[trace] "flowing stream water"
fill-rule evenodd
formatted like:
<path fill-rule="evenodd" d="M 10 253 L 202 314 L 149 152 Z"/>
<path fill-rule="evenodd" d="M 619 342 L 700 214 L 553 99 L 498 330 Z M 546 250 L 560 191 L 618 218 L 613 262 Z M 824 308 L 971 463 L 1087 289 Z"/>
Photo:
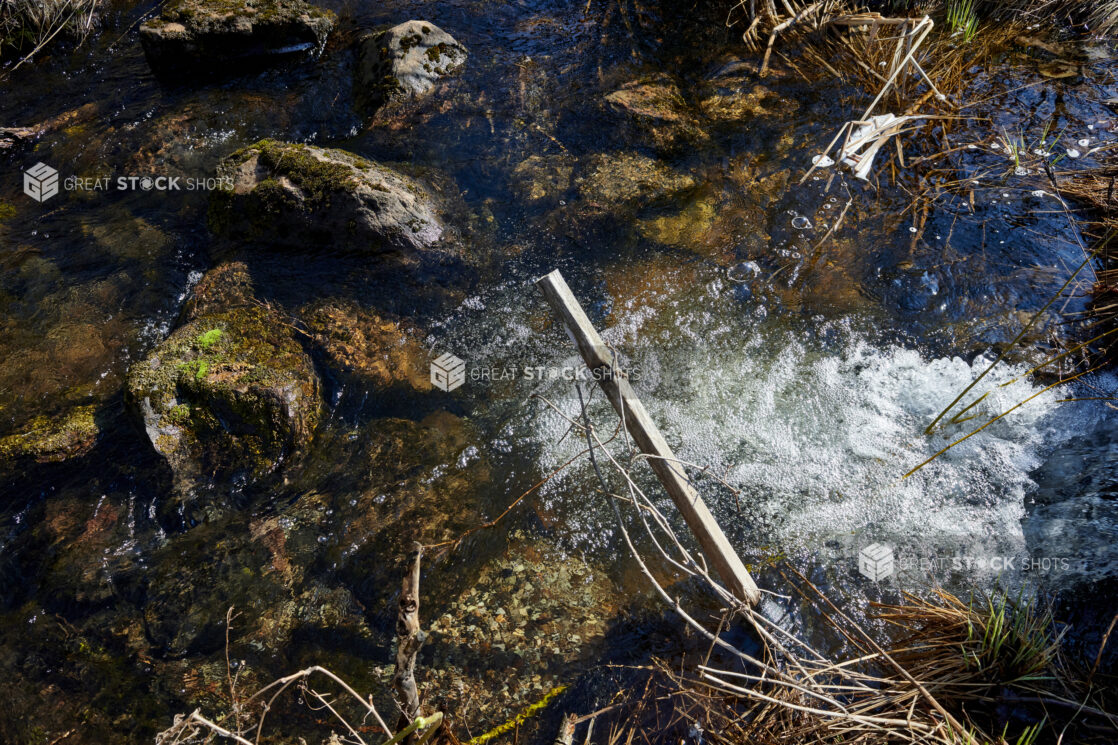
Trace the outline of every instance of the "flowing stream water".
<path fill-rule="evenodd" d="M 959 179 L 975 181 L 966 198 L 944 188 L 920 217 L 906 173 L 873 186 L 823 173 L 798 184 L 817 149 L 866 104 L 866 92 L 817 71 L 810 80 L 783 64 L 757 86 L 747 117 L 705 123 L 702 141 L 664 156 L 619 123 L 602 99 L 627 81 L 671 73 L 693 107 L 718 78 L 756 63 L 715 7 L 683 14 L 633 2 L 332 2 L 343 28 L 317 61 L 220 80 L 165 84 L 152 77 L 130 27 L 152 3 L 115 2 L 105 30 L 81 48 L 36 60 L 3 83 L 0 125 L 35 123 L 75 109 L 74 122 L 0 157 L 0 435 L 18 431 L 31 419 L 93 404 L 101 437 L 90 455 L 59 464 L 0 464 L 0 660 L 13 677 L 0 739 L 41 743 L 80 723 L 86 742 L 140 742 L 192 707 L 220 707 L 225 677 L 225 609 L 239 607 L 232 649 L 249 685 L 309 664 L 327 664 L 365 689 L 385 691 L 401 558 L 414 538 L 439 543 L 497 516 L 515 499 L 583 448 L 544 397 L 571 416 L 579 410 L 573 383 L 562 376 L 579 362 L 531 282 L 556 267 L 633 373 L 636 390 L 682 459 L 711 468 L 700 489 L 762 587 L 782 585 L 770 562 L 786 557 L 864 619 L 865 601 L 940 584 L 961 593 L 1000 586 L 1060 597 L 1074 606 L 1118 577 L 1117 442 L 1107 400 L 1118 386 L 1104 373 L 1046 391 L 1057 370 L 1029 371 L 1079 331 L 1063 321 L 1087 307 L 1081 288 L 1058 302 L 964 402 L 989 392 L 965 420 L 925 436 L 924 429 L 1049 301 L 1083 259 L 1086 239 L 1037 173 L 1018 174 L 996 142 L 1007 131 L 1034 141 L 1049 129 L 1099 145 L 1112 144 L 1117 70 L 1105 44 L 1091 45 L 1079 78 L 1045 80 L 1029 56 L 1010 47 L 968 71 L 969 117 L 951 130 Z M 211 485 L 205 498 L 220 508 L 206 517 L 170 504 L 168 473 L 122 402 L 124 374 L 174 328 L 179 310 L 204 271 L 232 257 L 246 262 L 260 297 L 292 313 L 314 298 L 342 298 L 410 319 L 433 358 L 448 351 L 466 361 L 467 381 L 455 391 L 377 396 L 357 379 L 325 373 L 328 415 L 305 462 L 278 483 Z M 605 661 L 638 662 L 661 647 L 664 618 L 625 547 L 585 458 L 556 475 L 500 522 L 427 561 L 423 613 L 434 633 L 421 659 L 429 691 L 481 727 L 500 722 L 556 684 L 570 684 L 589 701 L 609 690 L 594 673 Z M 205 192 L 86 191 L 38 205 L 22 195 L 18 172 L 40 160 L 68 175 L 211 175 L 222 156 L 264 137 L 321 144 L 442 174 L 460 193 L 463 243 L 490 263 L 471 277 L 435 277 L 419 291 L 378 275 L 367 258 L 231 248 L 207 232 Z M 354 105 L 352 33 L 413 18 L 429 19 L 456 36 L 472 55 L 456 89 L 409 119 L 368 127 Z M 626 200 L 613 193 L 635 170 L 659 168 L 684 186 L 657 200 Z M 858 553 L 873 542 L 890 545 L 902 570 L 878 583 L 858 574 Z M 905 474 L 981 423 L 1032 399 L 905 479 Z M 598 393 L 589 408 L 603 432 L 616 422 Z M 905 146 L 928 153 L 929 135 Z"/>

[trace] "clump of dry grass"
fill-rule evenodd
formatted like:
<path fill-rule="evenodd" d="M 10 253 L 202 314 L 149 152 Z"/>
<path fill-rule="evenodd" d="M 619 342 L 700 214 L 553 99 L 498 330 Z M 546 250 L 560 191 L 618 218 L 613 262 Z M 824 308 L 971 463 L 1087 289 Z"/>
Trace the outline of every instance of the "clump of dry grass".
<path fill-rule="evenodd" d="M 924 598 L 908 594 L 897 604 L 872 606 L 875 615 L 900 633 L 887 650 L 820 594 L 816 608 L 833 632 L 849 641 L 851 657 L 832 662 L 798 644 L 800 654 L 790 654 L 794 641 L 768 645 L 765 669 L 699 663 L 693 673 L 661 661 L 648 668 L 648 681 L 618 716 L 627 723 L 615 740 L 654 743 L 689 736 L 725 745 L 766 745 L 936 743 L 943 745 L 1025 745 L 1065 735 L 1064 742 L 1113 743 L 1118 731 L 1118 717 L 1107 712 L 1114 705 L 1112 687 L 1093 667 L 1072 665 L 1062 653 L 1062 636 L 1048 611 L 1041 607 L 997 593 L 967 602 L 941 589 Z"/>
<path fill-rule="evenodd" d="M 64 37 L 82 41 L 90 34 L 96 24 L 97 14 L 104 0 L 0 0 L 0 59 L 18 57 L 27 58 L 40 51 L 57 39 Z"/>

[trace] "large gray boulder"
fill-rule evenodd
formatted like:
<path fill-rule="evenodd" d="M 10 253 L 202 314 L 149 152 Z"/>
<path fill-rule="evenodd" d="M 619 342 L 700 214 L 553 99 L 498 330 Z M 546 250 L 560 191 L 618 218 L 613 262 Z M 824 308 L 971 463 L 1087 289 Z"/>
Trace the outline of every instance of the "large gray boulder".
<path fill-rule="evenodd" d="M 385 31 L 367 35 L 360 41 L 357 79 L 359 99 L 374 107 L 389 101 L 419 98 L 429 93 L 439 81 L 459 69 L 467 59 L 467 50 L 449 34 L 433 24 L 424 21 L 410 20 Z"/>
<path fill-rule="evenodd" d="M 140 40 L 150 64 L 157 71 L 169 74 L 204 69 L 214 71 L 227 71 L 229 63 L 262 61 L 321 51 L 335 20 L 333 13 L 300 0 L 171 0 L 163 6 L 159 16 L 140 25 Z"/>
<path fill-rule="evenodd" d="M 214 192 L 211 204 L 210 225 L 215 232 L 232 238 L 305 248 L 322 245 L 377 254 L 398 253 L 409 257 L 437 245 L 446 233 L 438 212 L 436 200 L 424 186 L 409 177 L 346 151 L 265 140 L 236 152 L 223 161 L 217 172 L 233 184 L 231 189 Z"/>

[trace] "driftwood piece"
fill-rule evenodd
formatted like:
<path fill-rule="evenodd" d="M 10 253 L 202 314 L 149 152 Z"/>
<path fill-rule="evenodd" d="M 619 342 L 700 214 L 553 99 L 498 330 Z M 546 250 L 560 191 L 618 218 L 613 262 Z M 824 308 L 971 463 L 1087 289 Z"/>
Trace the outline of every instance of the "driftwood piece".
<path fill-rule="evenodd" d="M 32 126 L 20 127 L 0 127 L 0 150 L 29 144 L 43 135 L 67 127 L 95 119 L 99 111 L 98 105 L 91 103 L 87 103 L 80 107 L 70 110 Z"/>
<path fill-rule="evenodd" d="M 417 545 L 413 562 L 403 581 L 396 624 L 397 643 L 396 666 L 393 683 L 402 714 L 401 726 L 411 724 L 420 713 L 420 701 L 415 677 L 416 657 L 427 635 L 421 630 L 419 620 L 419 601 L 420 565 L 423 548 Z"/>
<path fill-rule="evenodd" d="M 682 466 L 631 387 L 623 371 L 615 368 L 613 356 L 591 323 L 559 271 L 555 270 L 536 282 L 578 349 L 587 366 L 596 373 L 595 378 L 618 414 L 625 421 L 627 429 L 642 452 L 649 457 L 649 464 L 682 514 L 688 526 L 731 593 L 749 607 L 760 602 L 760 591 L 715 519 L 691 483 Z"/>

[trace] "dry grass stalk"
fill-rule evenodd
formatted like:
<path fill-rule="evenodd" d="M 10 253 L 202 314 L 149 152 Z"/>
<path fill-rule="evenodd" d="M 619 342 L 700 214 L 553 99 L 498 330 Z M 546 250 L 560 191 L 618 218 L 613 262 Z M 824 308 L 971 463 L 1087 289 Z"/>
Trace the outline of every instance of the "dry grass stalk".
<path fill-rule="evenodd" d="M 8 72 L 12 72 L 60 37 L 72 38 L 79 43 L 83 42 L 94 29 L 103 0 L 0 0 L 0 59 L 13 55 L 20 55 L 19 59 Z"/>

